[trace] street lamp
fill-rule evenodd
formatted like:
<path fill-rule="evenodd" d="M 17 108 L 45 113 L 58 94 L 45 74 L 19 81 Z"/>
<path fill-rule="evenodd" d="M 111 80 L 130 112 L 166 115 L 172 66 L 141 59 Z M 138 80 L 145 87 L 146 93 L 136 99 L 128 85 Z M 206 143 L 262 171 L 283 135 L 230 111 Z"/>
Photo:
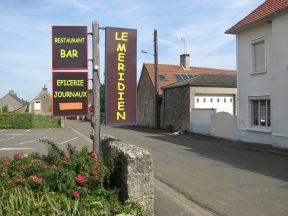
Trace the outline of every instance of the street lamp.
<path fill-rule="evenodd" d="M 141 50 L 142 53 L 148 54 L 154 56 L 154 74 L 155 92 L 155 128 L 156 128 L 160 127 L 158 125 L 158 40 L 157 31 L 155 28 L 154 33 L 154 54 L 147 52 L 148 51 Z"/>

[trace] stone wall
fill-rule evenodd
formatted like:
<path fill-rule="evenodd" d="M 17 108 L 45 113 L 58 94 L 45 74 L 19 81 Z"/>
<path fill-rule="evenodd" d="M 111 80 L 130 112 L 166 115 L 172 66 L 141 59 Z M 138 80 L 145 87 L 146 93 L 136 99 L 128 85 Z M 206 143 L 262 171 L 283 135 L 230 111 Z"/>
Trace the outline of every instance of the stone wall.
<path fill-rule="evenodd" d="M 116 153 L 119 165 L 112 176 L 111 183 L 116 187 L 120 188 L 120 197 L 121 201 L 131 200 L 136 202 L 140 204 L 144 207 L 144 210 L 147 215 L 154 215 L 154 194 L 153 171 L 152 155 L 146 150 L 139 147 L 133 145 L 129 145 L 117 140 L 112 137 L 105 136 L 101 138 L 100 150 L 103 154 L 105 160 L 109 160 L 112 154 Z"/>
<path fill-rule="evenodd" d="M 163 125 L 164 129 L 169 129 L 174 131 L 183 130 L 183 131 L 188 130 L 189 126 L 190 100 L 190 88 L 189 86 L 185 86 L 183 87 L 173 88 L 164 90 L 164 95 L 162 100 L 163 108 Z"/>
<path fill-rule="evenodd" d="M 7 105 L 9 113 L 10 112 L 12 112 L 22 107 L 23 105 L 12 97 L 10 94 L 8 94 L 2 98 L 0 102 L 0 111 L 2 111 L 2 108 Z"/>
<path fill-rule="evenodd" d="M 153 84 L 146 69 L 147 68 L 143 68 L 139 82 L 137 90 L 137 125 L 145 127 L 154 127 L 155 125 L 155 89 Z"/>

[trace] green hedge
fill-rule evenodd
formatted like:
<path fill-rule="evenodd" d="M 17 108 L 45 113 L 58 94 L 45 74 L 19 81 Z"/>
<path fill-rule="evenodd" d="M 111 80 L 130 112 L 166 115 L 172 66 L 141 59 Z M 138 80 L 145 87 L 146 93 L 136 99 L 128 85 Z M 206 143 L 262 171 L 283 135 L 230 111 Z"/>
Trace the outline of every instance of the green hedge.
<path fill-rule="evenodd" d="M 33 114 L 29 113 L 1 113 L 0 116 L 0 128 L 12 128 L 16 129 L 25 128 L 32 128 L 33 122 Z"/>

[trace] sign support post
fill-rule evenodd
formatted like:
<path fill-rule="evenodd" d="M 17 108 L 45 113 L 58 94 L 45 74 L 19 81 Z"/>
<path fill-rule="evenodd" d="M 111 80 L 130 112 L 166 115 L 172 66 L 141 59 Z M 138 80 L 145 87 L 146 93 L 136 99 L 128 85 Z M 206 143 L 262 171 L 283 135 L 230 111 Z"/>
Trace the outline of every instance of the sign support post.
<path fill-rule="evenodd" d="M 99 46 L 98 48 L 99 42 L 99 24 L 97 21 L 93 21 L 92 23 L 92 27 L 93 47 L 93 70 L 92 68 L 93 77 L 92 81 L 93 81 L 93 108 L 92 126 L 93 128 L 92 132 L 93 144 L 93 151 L 99 151 L 100 141 L 100 90 L 99 63 Z"/>

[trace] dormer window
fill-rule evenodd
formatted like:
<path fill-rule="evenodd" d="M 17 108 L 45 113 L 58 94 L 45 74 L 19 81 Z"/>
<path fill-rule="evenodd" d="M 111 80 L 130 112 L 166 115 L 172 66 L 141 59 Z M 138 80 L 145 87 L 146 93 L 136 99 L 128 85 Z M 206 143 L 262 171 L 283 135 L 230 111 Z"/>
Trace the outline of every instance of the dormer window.
<path fill-rule="evenodd" d="M 158 75 L 158 79 L 161 81 L 166 81 L 166 79 L 164 75 Z"/>

